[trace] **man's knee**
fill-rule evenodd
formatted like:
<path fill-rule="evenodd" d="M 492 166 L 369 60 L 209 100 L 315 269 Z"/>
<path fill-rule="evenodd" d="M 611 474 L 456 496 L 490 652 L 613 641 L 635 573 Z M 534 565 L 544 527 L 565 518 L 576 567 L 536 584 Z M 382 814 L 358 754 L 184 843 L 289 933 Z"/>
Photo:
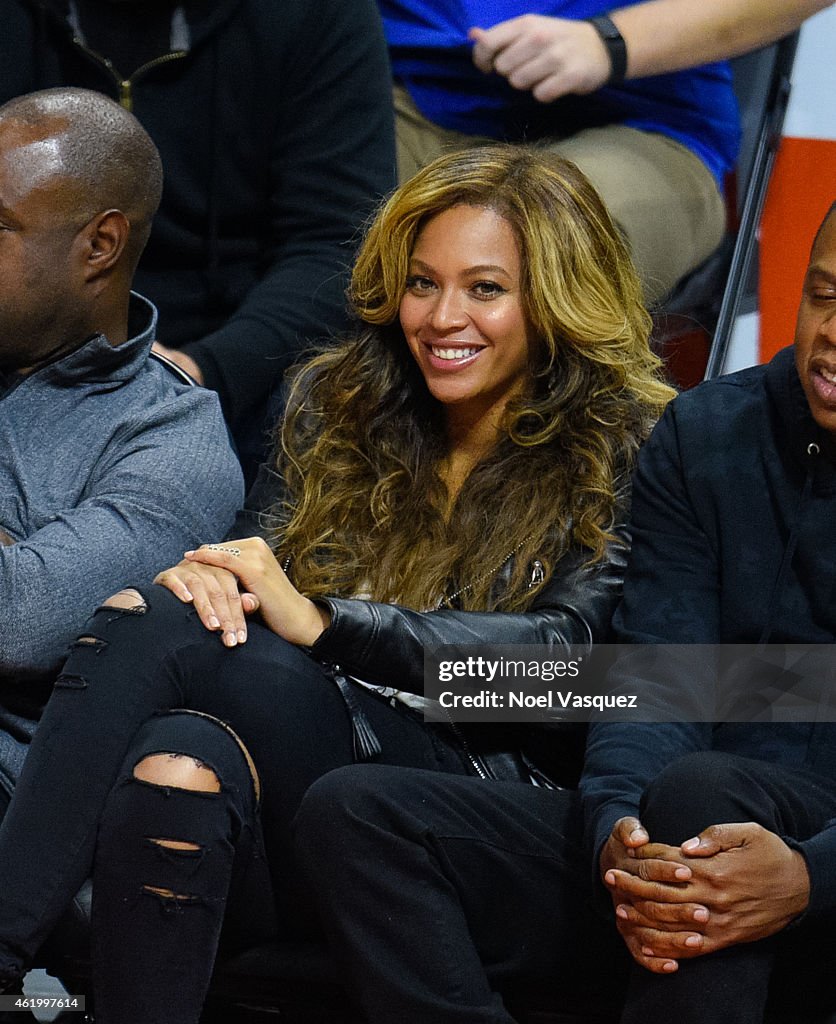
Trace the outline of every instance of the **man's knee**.
<path fill-rule="evenodd" d="M 710 825 L 732 820 L 741 820 L 740 811 L 744 773 L 738 756 L 716 751 L 700 751 L 685 756 L 671 763 L 649 784 L 642 798 L 640 816 L 653 841 L 667 842 L 676 845 L 697 834 Z"/>
<path fill-rule="evenodd" d="M 305 793 L 293 823 L 294 841 L 303 858 L 314 857 L 320 852 L 326 855 L 347 845 L 354 847 L 361 841 L 364 834 L 400 831 L 400 821 L 410 803 L 404 788 L 409 783 L 404 769 L 390 766 L 362 764 L 336 768 L 314 782 Z"/>

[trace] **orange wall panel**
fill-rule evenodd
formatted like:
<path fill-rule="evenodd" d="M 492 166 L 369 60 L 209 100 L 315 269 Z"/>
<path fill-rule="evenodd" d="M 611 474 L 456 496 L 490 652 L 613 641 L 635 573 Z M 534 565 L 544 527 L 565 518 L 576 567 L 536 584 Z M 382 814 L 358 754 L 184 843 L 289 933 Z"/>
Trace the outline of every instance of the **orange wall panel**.
<path fill-rule="evenodd" d="M 765 362 L 781 348 L 792 342 L 801 287 L 813 237 L 825 213 L 836 198 L 836 141 L 785 137 L 782 141 L 771 179 L 760 228 L 759 298 L 760 318 L 760 357 Z"/>

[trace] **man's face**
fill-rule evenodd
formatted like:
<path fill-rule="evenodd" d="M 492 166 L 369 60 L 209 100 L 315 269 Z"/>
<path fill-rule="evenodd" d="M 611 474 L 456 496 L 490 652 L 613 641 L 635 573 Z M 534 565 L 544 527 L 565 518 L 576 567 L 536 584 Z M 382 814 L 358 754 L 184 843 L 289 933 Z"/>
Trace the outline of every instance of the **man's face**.
<path fill-rule="evenodd" d="M 815 422 L 823 429 L 836 434 L 836 210 L 829 215 L 814 245 L 805 278 L 795 332 L 795 355 L 797 370 Z"/>
<path fill-rule="evenodd" d="M 73 255 L 73 246 L 80 224 L 74 224 L 67 211 L 72 209 L 72 185 L 61 173 L 60 153 L 55 139 L 43 127 L 26 125 L 8 118 L 0 120 L 0 370 L 24 370 L 56 350 L 84 339 L 73 336 L 80 315 L 81 284 Z"/>

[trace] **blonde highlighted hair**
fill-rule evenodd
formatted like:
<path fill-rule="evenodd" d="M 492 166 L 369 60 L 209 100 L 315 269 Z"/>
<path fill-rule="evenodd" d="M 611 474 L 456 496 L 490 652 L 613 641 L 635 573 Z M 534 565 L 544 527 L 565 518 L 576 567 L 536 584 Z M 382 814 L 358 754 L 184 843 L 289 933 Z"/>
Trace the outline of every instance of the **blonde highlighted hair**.
<path fill-rule="evenodd" d="M 355 336 L 316 357 L 296 372 L 285 418 L 279 463 L 289 491 L 274 545 L 279 554 L 292 554 L 294 583 L 307 595 L 363 594 L 417 608 L 436 607 L 455 593 L 457 605 L 469 609 L 523 609 L 533 600 L 529 568 L 537 559 L 547 575 L 571 544 L 588 549 L 590 561 L 602 558 L 636 451 L 673 392 L 661 379 L 659 362 L 648 346 L 650 322 L 626 245 L 593 187 L 574 165 L 554 155 L 524 147 L 496 145 L 452 154 L 434 161 L 396 191 L 380 209 L 365 238 L 352 273 L 350 297 L 362 327 Z M 520 252 L 523 307 L 535 338 L 529 387 L 506 408 L 502 434 L 494 451 L 471 472 L 451 508 L 438 469 L 447 452 L 441 408 L 431 396 L 408 351 L 397 317 L 415 240 L 429 218 L 458 205 L 489 208 L 504 218 L 513 230 Z M 493 587 L 491 576 L 513 554 L 510 578 L 502 588 Z"/>

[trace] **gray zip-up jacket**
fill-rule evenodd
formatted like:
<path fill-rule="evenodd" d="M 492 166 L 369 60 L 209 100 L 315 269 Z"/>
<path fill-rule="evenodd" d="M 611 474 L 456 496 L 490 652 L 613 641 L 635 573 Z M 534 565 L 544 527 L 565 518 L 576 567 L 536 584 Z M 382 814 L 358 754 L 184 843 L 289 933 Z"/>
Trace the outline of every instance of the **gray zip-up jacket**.
<path fill-rule="evenodd" d="M 92 337 L 77 349 L 23 377 L 0 379 L 0 527 L 15 543 L 0 547 L 0 703 L 7 705 L 6 692 L 26 689 L 29 680 L 53 676 L 66 650 L 98 603 L 125 585 L 148 583 L 159 570 L 180 560 L 184 550 L 225 535 L 242 500 L 242 480 L 215 393 L 182 383 L 148 355 L 156 327 L 156 310 L 147 300 L 132 294 L 130 340 L 114 348 L 102 334 Z"/>

